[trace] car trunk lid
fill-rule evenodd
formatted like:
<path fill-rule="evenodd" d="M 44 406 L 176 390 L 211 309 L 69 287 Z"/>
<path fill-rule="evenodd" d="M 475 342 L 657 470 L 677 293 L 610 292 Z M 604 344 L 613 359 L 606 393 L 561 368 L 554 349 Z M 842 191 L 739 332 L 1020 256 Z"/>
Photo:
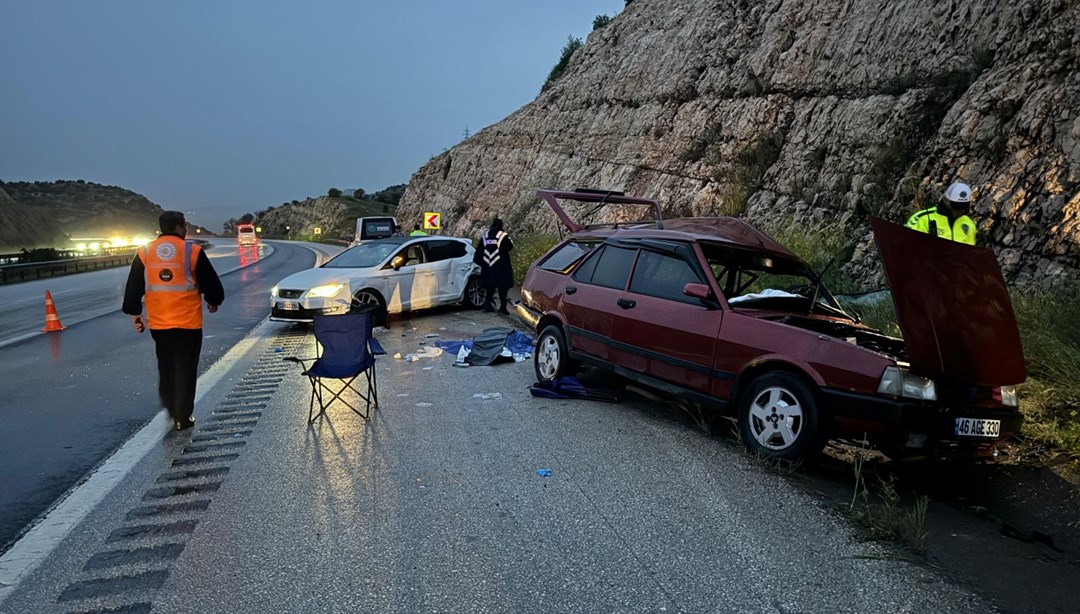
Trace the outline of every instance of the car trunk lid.
<path fill-rule="evenodd" d="M 927 377 L 944 379 L 961 384 L 991 387 L 1021 383 L 1027 377 L 1019 333 L 1005 283 L 993 252 L 988 249 L 961 244 L 908 229 L 873 217 L 871 223 L 884 266 L 913 373 Z"/>

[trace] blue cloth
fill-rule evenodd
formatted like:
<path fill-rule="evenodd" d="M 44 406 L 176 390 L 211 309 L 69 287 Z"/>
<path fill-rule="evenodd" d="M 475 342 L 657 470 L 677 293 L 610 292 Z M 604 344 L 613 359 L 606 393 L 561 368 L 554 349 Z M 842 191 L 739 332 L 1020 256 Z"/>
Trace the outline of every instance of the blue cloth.
<path fill-rule="evenodd" d="M 519 331 L 515 330 L 508 334 L 504 346 L 513 353 L 520 354 L 532 353 L 535 343 L 534 338 Z M 456 356 L 463 346 L 471 351 L 473 344 L 473 339 L 448 341 L 438 340 L 434 342 L 435 346 L 447 352 Z"/>

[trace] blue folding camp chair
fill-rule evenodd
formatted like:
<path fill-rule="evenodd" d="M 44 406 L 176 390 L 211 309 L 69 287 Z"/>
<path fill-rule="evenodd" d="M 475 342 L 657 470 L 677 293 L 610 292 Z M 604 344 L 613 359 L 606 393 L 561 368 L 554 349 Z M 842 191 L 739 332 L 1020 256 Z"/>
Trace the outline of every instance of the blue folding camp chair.
<path fill-rule="evenodd" d="M 372 312 L 340 315 L 314 315 L 313 320 L 317 354 L 316 358 L 286 358 L 300 364 L 311 363 L 303 372 L 309 379 L 312 389 L 309 404 L 309 424 L 326 413 L 326 409 L 335 401 L 340 401 L 367 421 L 372 407 L 378 408 L 375 356 L 385 354 L 380 344 L 372 335 Z M 342 396 L 349 389 L 364 401 L 364 412 Z M 352 384 L 361 375 L 367 382 L 366 393 Z M 341 385 L 338 390 L 327 384 L 326 380 L 338 380 Z M 313 415 L 313 410 L 317 400 L 320 411 Z"/>

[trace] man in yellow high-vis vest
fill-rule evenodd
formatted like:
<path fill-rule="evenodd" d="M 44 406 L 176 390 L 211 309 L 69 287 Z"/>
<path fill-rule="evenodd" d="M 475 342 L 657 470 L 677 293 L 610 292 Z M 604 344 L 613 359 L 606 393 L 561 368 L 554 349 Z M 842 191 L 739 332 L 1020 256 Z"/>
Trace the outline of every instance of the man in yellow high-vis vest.
<path fill-rule="evenodd" d="M 166 211 L 159 218 L 161 236 L 151 243 L 139 249 L 129 271 L 122 312 L 130 315 L 134 329 L 140 334 L 148 327 L 155 343 L 159 374 L 159 394 L 161 401 L 172 417 L 176 430 L 184 430 L 194 425 L 193 411 L 198 365 L 202 341 L 202 301 L 206 301 L 208 312 L 215 313 L 224 300 L 224 289 L 217 274 L 201 247 L 185 240 L 187 224 L 182 212 Z M 147 316 L 142 315 L 144 302 Z"/>
<path fill-rule="evenodd" d="M 965 183 L 956 182 L 947 188 L 941 205 L 919 211 L 912 215 L 906 223 L 906 227 L 943 238 L 975 246 L 976 230 L 974 222 L 967 214 L 972 198 L 972 188 Z"/>

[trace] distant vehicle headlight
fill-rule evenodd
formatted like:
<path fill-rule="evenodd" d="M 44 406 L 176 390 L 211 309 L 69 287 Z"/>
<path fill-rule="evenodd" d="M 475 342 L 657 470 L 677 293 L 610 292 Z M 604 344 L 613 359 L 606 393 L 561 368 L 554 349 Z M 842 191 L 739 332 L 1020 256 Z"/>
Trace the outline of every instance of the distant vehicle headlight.
<path fill-rule="evenodd" d="M 885 368 L 878 387 L 878 393 L 893 396 L 910 398 L 929 401 L 936 401 L 936 389 L 934 381 L 910 373 L 906 370 L 895 366 Z"/>
<path fill-rule="evenodd" d="M 337 284 L 332 284 L 315 287 L 309 290 L 307 294 L 308 298 L 327 297 L 331 297 L 337 295 L 340 290 L 345 286 L 342 282 Z"/>

